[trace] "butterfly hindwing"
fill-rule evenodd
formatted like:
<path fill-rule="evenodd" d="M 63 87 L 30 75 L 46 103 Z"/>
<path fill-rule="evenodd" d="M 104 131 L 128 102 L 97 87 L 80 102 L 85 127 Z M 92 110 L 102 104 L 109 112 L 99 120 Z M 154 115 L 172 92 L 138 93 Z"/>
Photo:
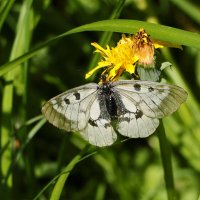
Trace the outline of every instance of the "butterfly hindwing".
<path fill-rule="evenodd" d="M 46 102 L 42 108 L 42 111 L 48 121 L 58 128 L 63 129 L 67 131 L 77 131 L 81 130 L 86 127 L 87 124 L 89 119 L 89 114 L 90 108 L 96 97 L 97 93 L 97 89 L 98 85 L 94 83 L 90 83 L 67 91 L 51 99 L 47 102 Z"/>
<path fill-rule="evenodd" d="M 116 127 L 120 134 L 132 138 L 139 138 L 146 137 L 150 135 L 155 131 L 159 124 L 159 120 L 156 118 L 152 118 L 145 116 L 147 115 L 143 115 L 140 117 L 136 117 L 138 116 L 134 113 L 128 112 L 128 110 L 125 114 L 121 115 L 118 119 L 118 123 L 117 127 Z"/>
<path fill-rule="evenodd" d="M 93 103 L 90 110 L 90 117 L 88 121 L 87 125 L 84 129 L 80 131 L 80 133 L 84 139 L 85 139 L 91 144 L 102 147 L 103 146 L 108 146 L 114 143 L 114 142 L 117 138 L 117 136 L 111 124 L 111 118 L 106 108 L 106 103 L 104 97 L 104 95 L 99 94 Z"/>
<path fill-rule="evenodd" d="M 91 144 L 101 147 L 104 146 L 108 146 L 114 143 L 114 142 L 117 138 L 117 136 L 112 126 L 111 125 L 111 120 L 106 109 L 102 105 L 98 98 L 96 98 L 91 107 L 90 114 L 90 118 L 89 118 L 87 126 L 82 130 L 81 129 L 80 133 L 83 137 L 85 139 Z"/>
<path fill-rule="evenodd" d="M 120 134 L 131 138 L 146 137 L 153 133 L 155 131 L 159 124 L 159 120 L 158 119 L 149 117 L 145 115 L 141 109 L 137 106 L 136 102 L 132 99 L 122 94 L 115 90 L 114 89 L 113 98 L 114 98 L 118 108 L 117 124 L 116 128 Z"/>

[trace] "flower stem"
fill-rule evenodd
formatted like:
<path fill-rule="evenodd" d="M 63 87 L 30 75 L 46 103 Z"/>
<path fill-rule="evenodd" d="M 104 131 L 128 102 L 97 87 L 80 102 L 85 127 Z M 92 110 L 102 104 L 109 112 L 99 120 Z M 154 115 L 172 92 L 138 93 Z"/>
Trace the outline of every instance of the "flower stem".
<path fill-rule="evenodd" d="M 177 194 L 175 190 L 173 174 L 172 166 L 171 155 L 171 149 L 166 136 L 165 131 L 162 120 L 161 119 L 158 129 L 158 136 L 160 148 L 162 162 L 164 170 L 164 175 L 167 192 L 168 200 L 176 200 L 177 198 Z"/>

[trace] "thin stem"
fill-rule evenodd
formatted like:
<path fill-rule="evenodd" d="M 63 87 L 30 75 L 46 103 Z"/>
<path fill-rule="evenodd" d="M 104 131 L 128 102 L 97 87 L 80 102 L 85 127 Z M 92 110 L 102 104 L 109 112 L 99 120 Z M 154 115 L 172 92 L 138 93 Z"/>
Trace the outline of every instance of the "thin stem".
<path fill-rule="evenodd" d="M 171 155 L 171 149 L 166 136 L 162 120 L 161 122 L 160 120 L 160 124 L 158 128 L 158 136 L 160 148 L 162 162 L 164 170 L 164 175 L 167 192 L 168 200 L 176 200 L 177 198 L 177 194 L 175 190 L 173 174 L 172 166 Z"/>

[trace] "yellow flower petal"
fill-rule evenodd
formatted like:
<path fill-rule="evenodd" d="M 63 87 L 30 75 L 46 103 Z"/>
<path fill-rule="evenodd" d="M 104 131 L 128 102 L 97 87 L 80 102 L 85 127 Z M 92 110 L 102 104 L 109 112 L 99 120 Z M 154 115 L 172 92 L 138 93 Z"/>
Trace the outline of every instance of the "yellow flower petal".
<path fill-rule="evenodd" d="M 118 67 L 116 66 L 111 70 L 110 71 L 108 74 L 107 80 L 110 81 L 114 81 L 118 80 L 121 75 L 124 71 L 125 69 L 120 66 L 122 65 L 118 65 Z"/>
<path fill-rule="evenodd" d="M 156 49 L 159 48 L 167 47 L 174 48 L 178 48 L 182 50 L 182 46 L 181 45 L 169 42 L 161 41 L 153 39 L 152 40 L 152 41 L 154 45 L 154 46 Z"/>
<path fill-rule="evenodd" d="M 159 48 L 163 48 L 165 46 L 155 43 L 154 42 L 154 47 L 155 49 Z"/>
<path fill-rule="evenodd" d="M 101 53 L 104 57 L 106 57 L 110 55 L 110 48 L 107 44 L 106 48 L 107 46 L 107 49 L 102 48 L 100 45 L 95 42 L 90 44 L 96 48 L 95 52 Z"/>
<path fill-rule="evenodd" d="M 98 65 L 98 66 L 91 70 L 87 73 L 86 72 L 85 79 L 87 79 L 93 74 L 94 74 L 95 71 L 99 69 L 105 67 L 103 66 Z"/>
<path fill-rule="evenodd" d="M 91 70 L 85 75 L 85 79 L 89 78 L 95 71 L 101 68 L 103 68 L 108 67 L 112 65 L 113 64 L 107 61 L 101 61 L 97 64 L 99 65 L 97 66 Z"/>
<path fill-rule="evenodd" d="M 136 67 L 134 63 L 134 65 L 130 64 L 129 63 L 126 67 L 126 71 L 130 73 L 130 74 L 134 74 L 135 72 L 135 67 Z"/>

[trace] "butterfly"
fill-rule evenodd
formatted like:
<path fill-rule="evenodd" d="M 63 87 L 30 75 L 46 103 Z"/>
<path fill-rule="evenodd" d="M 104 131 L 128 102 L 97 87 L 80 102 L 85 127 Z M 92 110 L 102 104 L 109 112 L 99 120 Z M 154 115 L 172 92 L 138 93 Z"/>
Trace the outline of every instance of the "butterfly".
<path fill-rule="evenodd" d="M 141 138 L 149 136 L 155 131 L 159 124 L 159 119 L 169 115 L 176 111 L 182 103 L 186 101 L 187 97 L 187 92 L 179 86 L 148 81 L 124 80 L 120 80 L 115 82 L 102 82 L 98 84 L 94 83 L 89 83 L 69 90 L 51 99 L 44 104 L 42 108 L 42 112 L 48 121 L 55 126 L 68 132 L 79 132 L 81 136 L 91 144 L 99 147 L 108 146 L 112 144 L 116 141 L 117 137 L 116 131 L 120 133 L 121 135 L 132 138 Z"/>

